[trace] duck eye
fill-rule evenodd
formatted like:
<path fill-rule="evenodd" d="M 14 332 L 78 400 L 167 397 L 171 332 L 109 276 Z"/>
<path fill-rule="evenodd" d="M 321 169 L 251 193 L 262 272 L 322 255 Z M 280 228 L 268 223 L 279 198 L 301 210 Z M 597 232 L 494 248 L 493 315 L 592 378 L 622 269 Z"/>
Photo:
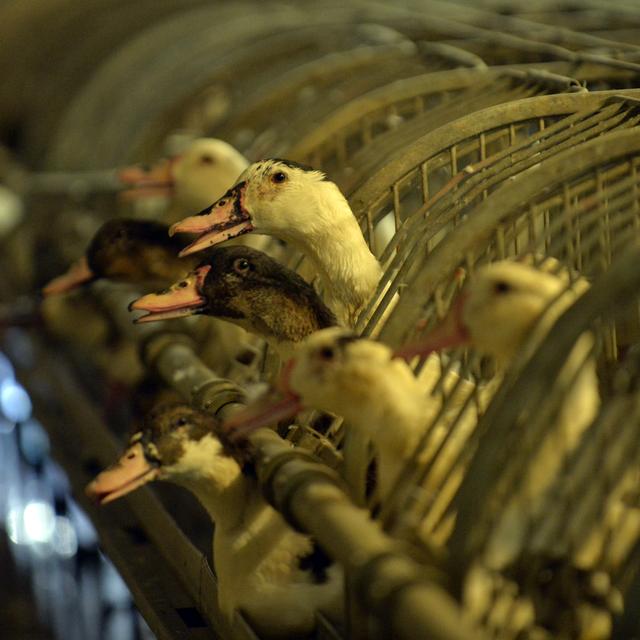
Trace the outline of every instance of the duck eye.
<path fill-rule="evenodd" d="M 278 171 L 271 176 L 271 179 L 273 183 L 280 184 L 286 181 L 287 177 L 285 173 L 281 171 Z"/>
<path fill-rule="evenodd" d="M 186 288 L 188 285 L 187 281 L 181 281 L 178 286 L 180 288 Z"/>
<path fill-rule="evenodd" d="M 203 164 L 208 164 L 210 165 L 214 163 L 214 160 L 212 156 L 208 155 L 204 155 L 200 157 L 200 162 Z"/>
<path fill-rule="evenodd" d="M 234 261 L 234 270 L 241 274 L 246 274 L 250 270 L 251 266 L 248 260 L 244 258 L 239 258 Z"/>
<path fill-rule="evenodd" d="M 219 207 L 223 207 L 226 203 L 227 202 L 225 198 L 221 199 L 217 202 L 217 206 Z"/>
<path fill-rule="evenodd" d="M 180 427 L 185 426 L 189 423 L 186 417 L 181 417 L 177 419 L 176 419 L 173 424 L 174 427 Z"/>
<path fill-rule="evenodd" d="M 499 295 L 502 295 L 507 293 L 511 291 L 511 285 L 504 281 L 499 281 L 494 284 L 494 292 Z"/>
<path fill-rule="evenodd" d="M 333 348 L 329 347 L 324 347 L 318 351 L 319 358 L 325 361 L 329 361 L 333 360 L 335 356 L 335 352 Z"/>

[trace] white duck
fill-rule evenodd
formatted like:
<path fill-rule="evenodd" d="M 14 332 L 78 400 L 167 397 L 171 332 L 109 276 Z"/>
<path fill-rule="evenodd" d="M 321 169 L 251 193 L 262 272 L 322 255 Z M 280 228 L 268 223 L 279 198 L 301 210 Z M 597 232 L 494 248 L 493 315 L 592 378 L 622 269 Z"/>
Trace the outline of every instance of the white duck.
<path fill-rule="evenodd" d="M 328 303 L 343 324 L 353 325 L 360 311 L 374 292 L 382 274 L 382 268 L 365 241 L 357 221 L 347 201 L 336 185 L 327 179 L 322 172 L 287 160 L 269 159 L 252 164 L 242 174 L 235 185 L 225 195 L 204 211 L 173 225 L 172 234 L 179 231 L 202 234 L 181 255 L 186 255 L 206 248 L 233 237 L 253 231 L 257 233 L 276 236 L 297 248 L 307 257 L 319 276 Z"/>
<path fill-rule="evenodd" d="M 580 336 L 553 384 L 562 390 L 562 401 L 549 429 L 530 457 L 519 489 L 510 496 L 495 519 L 480 563 L 474 563 L 465 582 L 465 603 L 471 613 L 504 632 L 508 626 L 514 634 L 533 623 L 534 613 L 531 598 L 519 596 L 507 587 L 498 571 L 511 567 L 522 554 L 553 558 L 564 549 L 562 539 L 543 545 L 536 543 L 535 531 L 528 532 L 530 520 L 544 517 L 545 499 L 552 484 L 559 479 L 565 457 L 578 445 L 583 434 L 596 417 L 600 403 L 595 361 L 591 355 L 593 335 L 586 333 Z M 406 349 L 407 354 L 425 353 L 439 348 L 467 344 L 484 354 L 494 357 L 502 374 L 511 366 L 523 363 L 535 350 L 558 318 L 587 288 L 586 280 L 576 279 L 570 287 L 566 270 L 552 274 L 522 263 L 503 261 L 479 268 L 444 321 L 428 336 L 420 348 Z M 603 638 L 609 635 L 601 631 L 610 627 L 610 615 L 584 601 L 578 611 L 588 622 L 578 622 L 583 638 Z M 566 570 L 580 572 L 581 558 L 575 553 L 565 561 Z M 492 590 L 499 585 L 500 598 L 493 600 Z"/>
<path fill-rule="evenodd" d="M 303 405 L 343 415 L 349 426 L 371 436 L 379 456 L 381 498 L 387 495 L 400 469 L 440 406 L 440 399 L 424 397 L 424 379 L 417 380 L 404 362 L 395 358 L 389 348 L 371 341 L 359 340 L 339 329 L 327 329 L 306 339 L 298 349 L 283 384 L 291 399 L 290 406 L 293 412 Z M 544 336 L 557 316 L 578 294 L 573 288 L 565 292 L 544 316 L 544 322 L 537 322 L 551 301 L 565 290 L 566 280 L 509 260 L 480 268 L 443 322 L 422 344 L 400 350 L 404 357 L 430 353 L 436 349 L 463 344 L 473 344 L 479 350 L 496 358 L 500 367 L 506 368 L 532 331 L 536 333 L 536 342 Z M 587 366 L 572 393 L 577 393 L 577 408 L 571 395 L 567 398 L 566 411 L 576 426 L 566 446 L 573 446 L 597 409 L 598 402 L 594 368 Z M 466 412 L 461 418 L 465 421 L 449 451 L 451 460 L 464 444 L 477 419 L 476 413 Z M 435 425 L 424 457 L 428 460 L 448 429 L 450 416 L 445 414 L 444 419 Z M 548 484 L 553 468 L 540 473 L 540 462 L 532 463 L 531 481 L 542 493 Z M 253 416 L 247 428 L 270 421 L 267 411 L 265 416 Z M 542 456 L 551 458 L 558 445 L 555 440 L 541 451 Z M 452 407 L 454 413 L 469 392 L 468 385 L 462 385 L 463 398 Z M 447 463 L 437 460 L 441 470 L 432 476 L 432 480 L 446 472 Z M 488 396 L 494 391 L 491 386 L 483 395 Z M 556 454 L 555 466 L 561 462 Z"/>
<path fill-rule="evenodd" d="M 555 275 L 515 261 L 501 261 L 479 268 L 442 322 L 419 346 L 402 350 L 405 355 L 425 354 L 437 349 L 468 344 L 481 353 L 494 358 L 501 373 L 509 367 L 525 346 L 529 355 L 547 334 L 557 319 L 587 288 L 586 281 L 579 279 L 569 289 L 566 273 Z M 504 509 L 496 526 L 488 551 L 488 563 L 495 568 L 502 568 L 511 561 L 522 547 L 527 523 L 526 514 L 533 512 L 560 470 L 564 456 L 576 446 L 586 427 L 590 425 L 598 410 L 599 400 L 595 363 L 589 356 L 594 337 L 585 333 L 577 342 L 556 382 L 565 388 L 564 399 L 555 423 L 530 462 L 523 488 Z"/>
<path fill-rule="evenodd" d="M 171 210 L 166 219 L 173 221 L 184 215 L 185 212 L 203 208 L 223 195 L 231 183 L 232 185 L 249 164 L 245 157 L 233 147 L 222 140 L 211 138 L 197 138 L 181 154 L 158 162 L 148 172 L 136 166 L 122 169 L 119 174 L 121 181 L 133 187 L 123 195 L 127 199 L 137 199 L 154 196 L 163 196 L 171 199 Z"/>
<path fill-rule="evenodd" d="M 237 461 L 226 452 L 217 434 L 217 423 L 213 418 L 186 405 L 178 404 L 158 408 L 149 414 L 143 429 L 131 438 L 129 447 L 116 464 L 99 474 L 87 488 L 87 494 L 104 504 L 116 499 L 153 480 L 168 480 L 185 487 L 196 495 L 215 523 L 213 550 L 220 608 L 230 623 L 236 611 L 242 610 L 263 637 L 299 637 L 313 630 L 316 609 L 334 617 L 341 607 L 341 576 L 337 567 L 316 566 L 313 570 L 303 568 L 313 556 L 314 546 L 310 538 L 293 531 L 278 513 L 267 504 L 251 480 L 243 474 Z"/>
<path fill-rule="evenodd" d="M 348 329 L 334 327 L 315 332 L 301 343 L 283 373 L 280 385 L 286 398 L 272 407 L 253 409 L 231 421 L 227 426 L 238 435 L 272 422 L 275 410 L 277 418 L 292 415 L 303 407 L 334 413 L 343 417 L 348 427 L 373 443 L 377 458 L 378 494 L 383 501 L 388 498 L 401 470 L 416 448 L 421 437 L 441 406 L 439 398 L 426 396 L 423 382 L 416 378 L 412 370 L 402 358 L 397 358 L 389 347 L 379 342 L 357 337 Z M 434 427 L 434 437 L 422 456 L 421 461 L 428 459 L 446 431 L 446 419 Z"/>

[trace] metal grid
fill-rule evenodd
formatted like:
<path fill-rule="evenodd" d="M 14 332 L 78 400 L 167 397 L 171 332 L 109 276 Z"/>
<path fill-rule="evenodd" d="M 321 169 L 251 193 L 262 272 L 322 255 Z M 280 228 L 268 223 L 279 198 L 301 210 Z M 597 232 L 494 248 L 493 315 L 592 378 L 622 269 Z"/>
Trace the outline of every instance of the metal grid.
<path fill-rule="evenodd" d="M 343 74 L 367 70 L 367 77 L 342 99 L 366 95 L 334 113 L 336 103 L 313 112 L 312 122 L 322 122 L 322 135 L 310 134 L 290 152 L 328 169 L 336 168 L 371 244 L 377 224 L 392 217 L 396 233 L 382 254 L 388 266 L 377 293 L 357 325 L 366 334 L 376 333 L 394 345 L 411 339 L 416 319 L 431 325 L 445 313 L 459 285 L 457 273 L 503 257 L 526 256 L 575 282 L 577 272 L 595 282 L 591 290 L 564 316 L 530 360 L 525 359 L 507 376 L 487 410 L 487 370 L 473 353 L 456 353 L 440 362 L 444 375 L 431 391 L 446 412 L 447 405 L 461 407 L 448 435 L 440 441 L 428 430 L 424 445 L 432 454 L 408 469 L 382 516 L 387 530 L 400 537 L 414 534 L 449 542 L 453 570 L 461 584 L 485 550 L 504 502 L 516 492 L 519 471 L 532 459 L 536 440 L 553 426 L 563 388 L 546 395 L 567 354 L 587 328 L 598 337 L 587 357 L 597 359 L 602 373 L 602 404 L 596 420 L 586 428 L 580 442 L 560 453 L 562 472 L 552 484 L 542 507 L 530 515 L 527 538 L 533 549 L 558 540 L 568 558 L 595 536 L 599 541 L 591 568 L 606 570 L 616 588 L 627 589 L 637 568 L 637 493 L 633 489 L 638 460 L 637 361 L 620 362 L 620 353 L 637 342 L 640 324 L 636 279 L 629 276 L 638 257 L 637 246 L 616 258 L 636 236 L 640 222 L 637 173 L 640 162 L 638 91 L 586 94 L 569 78 L 502 70 L 466 70 L 424 75 L 390 84 L 387 72 L 369 75 L 379 56 L 397 52 L 399 61 L 416 61 L 415 75 L 426 64 L 402 43 L 326 55 L 322 47 L 290 56 L 313 29 L 294 28 L 301 16 L 289 7 L 280 7 L 264 32 L 286 23 L 301 40 L 268 39 L 229 59 L 249 66 L 259 59 L 254 78 L 263 78 L 272 59 L 260 58 L 265 46 L 281 43 L 272 53 L 289 71 L 282 83 L 263 80 L 245 111 L 227 120 L 238 133 L 255 120 L 268 127 L 271 109 L 279 109 L 307 83 L 318 84 L 318 69 L 329 63 L 323 88 L 346 89 Z M 531 30 L 531 23 L 429 1 L 418 5 L 445 15 L 428 23 L 443 48 L 431 50 L 434 58 L 477 63 L 462 52 L 519 60 L 562 59 L 603 63 L 588 76 L 627 82 L 640 67 L 624 60 L 607 68 L 602 51 L 632 59 L 638 48 L 592 36 L 586 14 L 583 34 L 553 27 Z M 538 564 L 494 574 L 495 590 L 480 615 L 490 633 L 504 638 L 534 631 L 544 638 L 546 617 L 557 611 L 537 591 Z M 210 376 L 181 338 L 141 333 L 134 340 L 147 340 L 147 365 L 155 366 L 193 402 L 202 406 L 233 388 Z M 103 75 L 113 83 L 96 84 L 70 113 L 66 132 L 83 108 L 88 121 L 77 126 L 55 153 L 87 167 L 86 125 L 109 86 L 118 88 L 127 56 L 120 57 Z M 172 566 L 187 584 L 187 595 L 215 627 L 214 584 L 211 574 L 201 575 L 203 559 L 164 520 L 157 531 L 172 531 L 178 555 L 191 558 L 187 567 Z M 159 140 L 185 113 L 185 96 L 203 84 L 200 70 L 180 86 L 170 117 L 160 109 L 150 114 L 153 132 L 128 139 L 132 128 L 119 132 L 107 156 L 120 159 L 145 140 Z M 274 503 L 323 538 L 322 509 L 314 515 L 312 505 L 292 507 L 288 497 Z M 379 8 L 369 13 L 417 41 L 428 34 L 424 27 Z M 536 602 L 535 616 L 523 628 L 518 608 L 524 600 Z M 635 28 L 637 12 L 618 3 L 615 14 Z M 602 463 L 602 478 L 580 492 L 595 463 Z M 178 384 L 174 375 L 186 362 L 198 374 Z M 308 131 L 299 110 L 291 110 L 293 132 Z M 455 369 L 464 383 L 453 387 L 443 383 L 445 374 Z M 238 32 L 252 39 L 256 28 L 237 21 Z M 331 543 L 342 561 L 351 562 L 339 541 Z M 195 25 L 205 12 L 183 19 L 182 28 Z M 234 635 L 253 637 L 242 619 Z M 152 71 L 159 83 L 168 69 L 160 65 Z M 612 307 L 627 311 L 613 321 L 607 313 Z M 157 615 L 158 603 L 146 602 L 149 617 Z M 387 542 L 369 548 L 370 560 Z M 500 612 L 505 598 L 512 598 L 506 615 Z M 528 438 L 518 439 L 524 423 L 526 415 Z M 221 79 L 232 67 L 228 61 L 221 65 Z M 261 454 L 282 443 L 265 442 Z M 336 632 L 323 624 L 321 634 L 332 636 Z M 438 488 L 437 501 L 423 487 Z M 368 593 L 361 600 L 376 605 L 375 597 Z M 117 540 L 112 545 L 114 555 L 124 548 Z M 134 514 L 146 509 L 134 499 Z M 549 22 L 541 8 L 535 19 Z M 357 517 L 343 505 L 345 519 Z M 326 49 L 340 48 L 338 36 Z M 569 93 L 527 98 L 561 90 Z M 458 514 L 452 534 L 450 513 Z M 330 431 L 339 445 L 341 431 Z M 129 575 L 134 585 L 145 577 Z M 471 415 L 472 430 L 462 422 Z M 536 400 L 536 420 L 529 419 Z M 160 632 L 167 620 L 156 619 Z M 87 479 L 78 474 L 77 487 Z M 165 27 L 165 36 L 178 33 Z"/>
<path fill-rule="evenodd" d="M 551 93 L 583 91 L 577 80 L 544 72 L 489 69 L 472 73 L 427 75 L 388 86 L 365 98 L 361 103 L 351 103 L 346 107 L 357 116 L 348 124 L 344 123 L 344 111 L 334 115 L 331 122 L 323 124 L 321 130 L 325 138 L 312 149 L 305 149 L 305 139 L 291 150 L 291 156 L 301 157 L 311 165 L 321 167 L 331 175 L 346 194 L 356 193 L 359 186 L 369 177 L 385 167 L 394 153 L 409 148 L 416 139 L 458 118 L 491 106 L 529 97 Z M 379 105 L 375 110 L 365 110 L 373 102 Z"/>
<path fill-rule="evenodd" d="M 497 106 L 471 115 L 452 126 L 429 133 L 401 153 L 397 153 L 377 175 L 372 176 L 352 197 L 352 206 L 371 238 L 376 224 L 392 212 L 398 232 L 384 250 L 382 261 L 389 260 L 389 265 L 376 293 L 357 325 L 366 333 L 370 333 L 384 313 L 391 299 L 406 282 L 409 270 L 417 270 L 416 257 L 424 246 L 429 252 L 448 228 L 457 224 L 471 207 L 478 204 L 504 182 L 575 145 L 610 131 L 634 127 L 637 120 L 635 101 L 619 99 L 610 91 L 596 94 L 571 94 L 540 97 Z M 385 330 L 384 335 L 390 339 L 393 335 Z M 631 89 L 629 98 L 637 94 Z"/>
<path fill-rule="evenodd" d="M 528 367 L 502 383 L 501 390 L 476 429 L 468 430 L 469 412 L 477 417 L 486 401 L 470 394 L 460 400 L 455 389 L 447 393 L 441 379 L 434 388 L 443 405 L 439 416 L 454 402 L 463 406 L 444 439 L 439 440 L 432 425 L 398 489 L 392 508 L 384 516 L 388 526 L 398 533 L 419 526 L 421 535 L 448 537 L 447 516 L 459 484 L 463 481 L 457 522 L 450 545 L 458 574 L 463 574 L 487 546 L 491 528 L 518 486 L 517 481 L 562 405 L 563 388 L 560 383 L 549 394 L 550 382 L 556 379 L 572 346 L 589 326 L 598 337 L 595 348 L 586 355 L 603 363 L 605 380 L 618 380 L 617 351 L 638 333 L 638 300 L 625 289 L 625 297 L 613 299 L 612 276 L 597 288 L 598 278 L 609 270 L 613 257 L 637 237 L 638 223 L 637 169 L 640 144 L 634 131 L 621 131 L 584 144 L 544 163 L 492 194 L 436 247 L 421 272 L 402 294 L 417 307 L 413 317 L 425 317 L 431 325 L 446 309 L 456 286 L 455 274 L 461 267 L 471 273 L 476 265 L 510 256 L 552 256 L 560 262 L 554 268 L 568 274 L 579 272 L 597 282 L 593 290 L 612 295 L 578 322 L 575 313 L 549 339 L 562 334 L 565 350 L 542 344 Z M 628 558 L 638 537 L 633 502 L 623 514 L 630 524 L 618 528 L 605 518 L 608 538 L 601 530 L 601 515 L 620 512 L 620 493 L 627 491 L 637 465 L 636 447 L 623 445 L 638 434 L 637 400 L 611 384 L 602 384 L 603 403 L 598 420 L 585 433 L 579 447 L 561 452 L 563 473 L 527 528 L 532 545 L 543 546 L 552 540 L 566 555 L 600 536 L 600 557 L 591 552 L 589 568 L 606 570 L 615 584 L 623 584 L 636 571 Z M 455 363 L 466 380 L 482 381 L 477 358 L 461 354 L 442 365 L 446 373 Z M 584 465 L 595 456 L 604 464 L 602 478 L 580 491 L 589 467 Z M 602 313 L 627 306 L 622 326 L 607 322 L 594 324 Z M 520 586 L 536 582 L 534 563 L 517 574 Z M 431 291 L 426 305 L 415 305 L 418 291 Z M 508 632 L 510 620 L 500 619 L 500 635 Z M 629 410 L 624 428 L 619 422 L 621 407 Z M 616 269 L 617 278 L 628 271 L 628 262 Z M 427 450 L 437 450 L 436 454 L 418 461 Z M 610 546 L 610 557 L 604 551 L 603 536 Z M 412 325 L 404 314 L 404 331 Z"/>

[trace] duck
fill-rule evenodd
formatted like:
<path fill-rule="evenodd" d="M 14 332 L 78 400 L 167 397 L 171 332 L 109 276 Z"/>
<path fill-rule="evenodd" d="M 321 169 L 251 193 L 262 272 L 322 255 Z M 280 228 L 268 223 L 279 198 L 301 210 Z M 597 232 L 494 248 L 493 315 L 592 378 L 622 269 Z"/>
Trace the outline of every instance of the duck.
<path fill-rule="evenodd" d="M 283 361 L 290 357 L 301 339 L 314 332 L 337 324 L 337 318 L 324 303 L 313 287 L 300 276 L 263 252 L 244 246 L 221 246 L 210 249 L 195 269 L 163 291 L 146 295 L 132 302 L 128 308 L 133 311 L 144 311 L 148 313 L 136 319 L 137 324 L 201 314 L 229 321 L 266 340 Z"/>
<path fill-rule="evenodd" d="M 67 272 L 53 279 L 42 288 L 43 296 L 59 295 L 89 284 L 99 279 L 136 284 L 154 282 L 170 283 L 188 271 L 196 262 L 192 259 L 179 259 L 178 254 L 185 244 L 181 239 L 167 236 L 168 225 L 159 222 L 126 218 L 115 218 L 105 222 L 94 235 L 82 257 L 70 266 Z"/>
<path fill-rule="evenodd" d="M 126 450 L 115 464 L 98 475 L 86 488 L 86 493 L 100 504 L 105 505 L 152 481 L 165 480 L 185 487 L 198 498 L 215 524 L 213 539 L 213 556 L 218 585 L 219 607 L 230 624 L 238 611 L 244 613 L 261 637 L 278 638 L 302 637 L 313 630 L 317 609 L 334 619 L 340 616 L 342 596 L 342 576 L 338 566 L 330 566 L 327 558 L 322 556 L 310 537 L 293 531 L 276 511 L 266 503 L 250 475 L 244 473 L 241 464 L 234 458 L 218 422 L 211 416 L 181 403 L 159 406 L 146 416 L 143 429 L 132 436 Z"/>
<path fill-rule="evenodd" d="M 376 341 L 357 339 L 340 329 L 328 329 L 315 333 L 300 345 L 291 364 L 286 367 L 287 377 L 283 384 L 291 412 L 307 406 L 343 415 L 350 427 L 371 435 L 379 457 L 381 497 L 386 497 L 401 467 L 440 407 L 439 399 L 425 395 L 424 378 L 416 378 L 405 361 L 449 347 L 471 344 L 481 352 L 496 359 L 498 368 L 504 371 L 534 332 L 538 343 L 559 315 L 577 296 L 575 289 L 584 290 L 582 284 L 567 290 L 566 279 L 514 261 L 501 261 L 478 269 L 454 303 L 445 319 L 421 343 L 394 351 Z M 597 408 L 595 371 L 590 366 L 584 373 L 585 381 L 579 385 L 577 404 L 581 405 L 583 392 L 590 396 L 583 407 L 572 408 L 568 402 L 567 413 L 577 418 L 582 427 L 576 428 L 579 433 Z M 241 433 L 268 422 L 268 408 L 264 416 L 248 412 L 247 423 L 239 416 L 229 427 Z M 459 446 L 464 446 L 464 442 L 475 426 L 477 414 L 467 411 L 460 417 L 466 424 L 459 431 Z M 429 442 L 435 448 L 448 430 L 451 418 L 445 416 L 437 422 Z M 474 386 L 463 379 L 460 389 L 463 398 L 451 408 L 455 416 Z M 495 384 L 481 392 L 479 408 L 483 409 L 495 391 Z M 549 303 L 558 295 L 560 299 L 548 310 Z M 428 450 L 424 453 L 428 459 L 432 452 Z"/>
<path fill-rule="evenodd" d="M 423 381 L 417 377 L 405 359 L 396 356 L 393 350 L 381 342 L 357 336 L 350 328 L 332 327 L 317 331 L 302 341 L 282 372 L 278 387 L 283 397 L 274 404 L 259 402 L 225 424 L 232 438 L 243 437 L 253 429 L 270 424 L 275 416 L 279 419 L 293 415 L 306 407 L 335 414 L 344 418 L 347 428 L 374 445 L 377 463 L 377 496 L 383 503 L 390 498 L 401 472 L 441 408 L 440 397 L 426 395 Z M 424 462 L 432 456 L 447 429 L 447 420 L 451 414 L 446 414 L 445 419 L 436 422 L 431 446 L 425 451 L 420 461 Z"/>
<path fill-rule="evenodd" d="M 472 563 L 464 583 L 464 601 L 474 617 L 491 620 L 499 629 L 511 624 L 513 633 L 518 633 L 540 613 L 540 601 L 556 588 L 561 590 L 563 573 L 580 574 L 585 585 L 592 584 L 591 573 L 600 584 L 604 576 L 590 563 L 585 563 L 584 549 L 574 548 L 567 557 L 561 539 L 545 540 L 529 529 L 529 523 L 544 516 L 545 498 L 562 471 L 566 456 L 575 450 L 587 428 L 593 423 L 599 411 L 600 399 L 595 359 L 592 354 L 595 337 L 586 331 L 576 341 L 554 383 L 563 389 L 562 400 L 544 437 L 530 457 L 518 489 L 512 492 L 495 518 L 481 556 Z M 542 270 L 525 261 L 504 260 L 478 268 L 441 323 L 418 345 L 403 348 L 404 356 L 423 355 L 437 350 L 466 345 L 496 361 L 498 381 L 511 371 L 515 375 L 537 349 L 560 315 L 588 289 L 587 281 L 559 268 L 556 260 Z M 604 638 L 611 627 L 610 601 L 615 603 L 615 597 L 607 593 L 599 606 L 589 589 L 577 609 L 587 622 L 576 620 L 575 637 Z M 542 593 L 525 593 L 536 565 L 557 567 L 552 574 L 555 586 L 548 584 L 548 571 Z M 524 557 L 529 568 L 528 582 L 514 590 L 505 586 L 506 576 L 519 572 Z M 493 605 L 491 593 L 498 584 L 505 601 L 501 610 L 513 612 L 507 621 Z M 565 624 L 556 617 L 555 623 Z"/>
<path fill-rule="evenodd" d="M 248 160 L 237 150 L 225 141 L 214 138 L 197 138 L 190 143 L 181 154 L 158 161 L 148 171 L 139 166 L 125 167 L 118 172 L 119 179 L 127 188 L 123 193 L 124 200 L 138 200 L 142 198 L 162 196 L 172 201 L 167 219 L 179 219 L 186 211 L 200 210 L 223 195 L 227 189 L 249 165 Z"/>
<path fill-rule="evenodd" d="M 72 293 L 84 289 L 97 280 L 135 285 L 146 289 L 169 285 L 194 269 L 202 259 L 202 255 L 179 259 L 178 254 L 185 242 L 176 237 L 169 237 L 167 224 L 150 220 L 115 218 L 104 223 L 95 234 L 83 256 L 70 267 L 67 272 L 51 280 L 42 290 L 43 298 L 41 308 L 46 325 L 58 336 L 77 342 L 79 328 L 70 319 L 76 315 L 75 310 L 90 304 L 87 296 L 79 298 Z M 190 333 L 202 347 L 202 355 L 213 369 L 223 371 L 246 349 L 253 349 L 245 330 L 220 323 L 191 322 Z M 118 350 L 123 358 L 115 358 L 113 347 L 106 355 L 105 364 L 114 379 L 126 380 L 128 385 L 139 379 L 142 373 L 138 361 L 136 344 L 123 340 Z M 102 328 L 92 328 L 85 344 L 96 357 L 102 353 L 109 327 L 105 322 L 104 308 L 85 317 Z"/>
<path fill-rule="evenodd" d="M 359 225 L 346 199 L 336 184 L 328 179 L 324 173 L 311 167 L 284 159 L 271 158 L 251 164 L 239 177 L 236 183 L 219 199 L 196 215 L 187 217 L 171 226 L 170 233 L 185 232 L 200 234 L 197 239 L 182 251 L 180 255 L 189 255 L 234 237 L 253 232 L 277 237 L 302 252 L 318 275 L 328 306 L 335 312 L 340 323 L 346 326 L 354 326 L 359 314 L 374 293 L 382 275 L 382 267 L 366 243 Z"/>
<path fill-rule="evenodd" d="M 495 360 L 499 381 L 512 368 L 527 359 L 536 349 L 558 318 L 588 287 L 586 280 L 579 278 L 570 284 L 566 273 L 552 273 L 515 260 L 503 260 L 479 267 L 452 305 L 446 317 L 420 344 L 400 350 L 405 357 L 428 354 L 445 348 L 469 346 L 479 353 Z M 527 513 L 539 503 L 561 468 L 563 456 L 577 445 L 581 436 L 594 419 L 600 404 L 595 360 L 589 356 L 593 345 L 593 335 L 585 333 L 578 340 L 556 382 L 566 387 L 563 401 L 554 425 L 530 462 L 523 490 L 503 510 L 487 551 L 487 562 L 495 569 L 503 568 L 513 561 L 525 542 Z"/>

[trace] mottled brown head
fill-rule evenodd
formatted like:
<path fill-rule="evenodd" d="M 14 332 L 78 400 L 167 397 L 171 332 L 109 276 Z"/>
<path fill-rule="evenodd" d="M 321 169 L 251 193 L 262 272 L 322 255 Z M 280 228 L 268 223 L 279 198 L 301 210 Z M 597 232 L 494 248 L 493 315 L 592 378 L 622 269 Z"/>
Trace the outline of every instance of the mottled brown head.
<path fill-rule="evenodd" d="M 228 470 L 231 459 L 219 437 L 220 428 L 217 419 L 185 404 L 170 404 L 155 408 L 146 416 L 142 430 L 133 435 L 125 452 L 115 464 L 104 471 L 87 487 L 87 493 L 102 504 L 112 501 L 155 479 L 172 480 L 178 482 L 210 476 L 215 476 L 216 468 L 222 465 Z"/>
<path fill-rule="evenodd" d="M 131 443 L 141 442 L 146 456 L 152 463 L 168 467 L 177 463 L 184 454 L 186 441 L 200 442 L 205 435 L 216 436 L 218 424 L 215 418 L 188 405 L 182 404 L 161 405 L 149 412 L 145 418 L 142 430 L 131 438 Z"/>

